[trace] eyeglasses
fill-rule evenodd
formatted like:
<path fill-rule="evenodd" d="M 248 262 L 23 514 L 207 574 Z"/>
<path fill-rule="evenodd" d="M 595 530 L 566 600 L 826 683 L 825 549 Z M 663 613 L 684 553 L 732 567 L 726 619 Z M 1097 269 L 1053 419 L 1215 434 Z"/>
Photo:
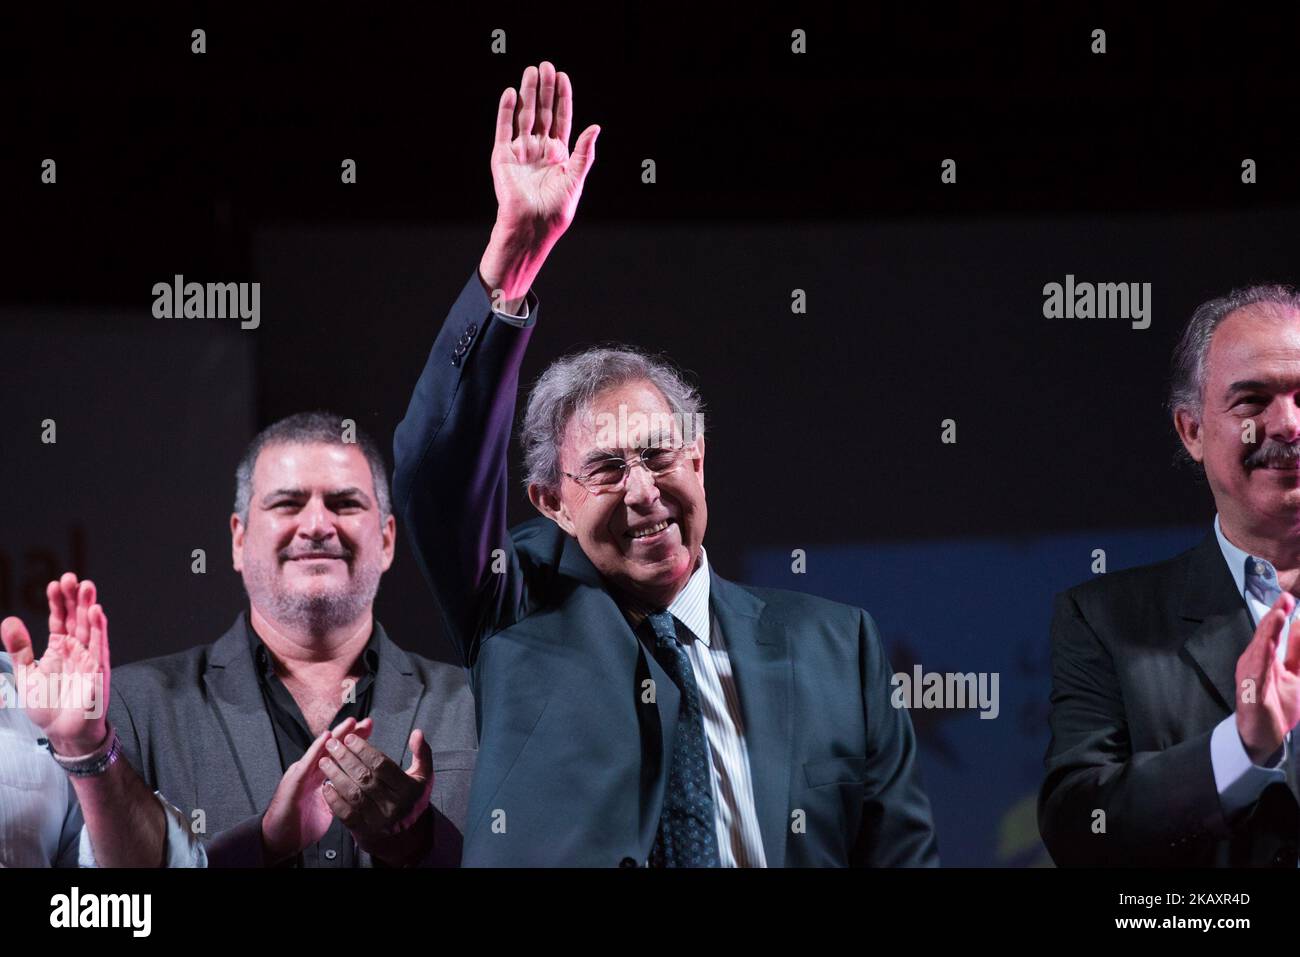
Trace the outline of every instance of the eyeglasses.
<path fill-rule="evenodd" d="M 570 478 L 593 494 L 602 494 L 619 491 L 624 488 L 632 467 L 638 464 L 644 467 L 654 479 L 675 472 L 688 457 L 693 457 L 694 446 L 647 447 L 631 459 L 609 457 L 591 464 L 579 475 L 567 472 L 561 473 Z"/>

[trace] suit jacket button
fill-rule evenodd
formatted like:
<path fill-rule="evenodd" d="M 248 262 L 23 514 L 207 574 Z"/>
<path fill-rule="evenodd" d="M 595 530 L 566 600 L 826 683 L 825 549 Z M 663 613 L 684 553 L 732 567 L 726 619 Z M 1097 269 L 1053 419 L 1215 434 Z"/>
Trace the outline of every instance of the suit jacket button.
<path fill-rule="evenodd" d="M 1273 866 L 1284 867 L 1295 867 L 1297 862 L 1297 846 L 1292 843 L 1285 843 L 1279 847 L 1274 855 L 1271 862 Z"/>
<path fill-rule="evenodd" d="M 471 322 L 465 330 L 465 334 L 468 338 L 474 336 L 477 331 L 477 326 L 475 323 Z"/>
<path fill-rule="evenodd" d="M 637 867 L 637 862 L 631 857 L 625 857 L 620 860 L 619 865 L 620 868 L 633 868 Z"/>

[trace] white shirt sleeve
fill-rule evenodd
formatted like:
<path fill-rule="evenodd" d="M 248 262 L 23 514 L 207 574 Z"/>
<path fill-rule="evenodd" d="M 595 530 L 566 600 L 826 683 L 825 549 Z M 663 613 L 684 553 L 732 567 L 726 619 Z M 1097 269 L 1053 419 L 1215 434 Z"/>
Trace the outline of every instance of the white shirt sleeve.
<path fill-rule="evenodd" d="M 1253 764 L 1238 734 L 1234 713 L 1228 716 L 1216 726 L 1211 737 L 1211 759 L 1215 781 L 1225 816 L 1230 818 L 1256 801 L 1266 786 L 1276 781 L 1286 783 L 1285 764 L 1289 742 L 1284 739 L 1282 758 L 1275 766 L 1267 767 Z"/>
<path fill-rule="evenodd" d="M 189 827 L 189 823 L 181 811 L 169 803 L 159 792 L 155 791 L 155 795 L 163 807 L 165 818 L 164 851 L 164 866 L 171 868 L 203 868 L 207 866 L 206 850 Z M 88 831 L 83 825 L 80 836 L 79 863 L 81 867 L 98 867 Z"/>

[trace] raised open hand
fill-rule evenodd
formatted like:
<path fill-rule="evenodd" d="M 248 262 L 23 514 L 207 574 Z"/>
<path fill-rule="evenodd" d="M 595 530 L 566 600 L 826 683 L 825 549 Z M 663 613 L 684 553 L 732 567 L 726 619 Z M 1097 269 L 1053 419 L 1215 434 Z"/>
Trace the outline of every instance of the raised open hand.
<path fill-rule="evenodd" d="M 494 308 L 517 310 L 554 244 L 573 221 L 586 176 L 595 159 L 595 142 L 600 128 L 593 124 L 581 132 L 571 154 L 568 147 L 573 113 L 573 94 L 568 75 L 556 72 L 550 61 L 543 61 L 539 67 L 526 67 L 518 91 L 508 87 L 500 97 L 491 166 L 499 209 L 490 240 L 479 266 L 480 277 L 494 301 Z"/>
<path fill-rule="evenodd" d="M 78 756 L 95 751 L 107 737 L 107 708 L 109 697 L 110 667 L 107 617 L 97 601 L 95 584 L 88 580 L 79 582 L 70 571 L 47 586 L 49 639 L 44 655 L 37 661 L 30 636 L 22 620 L 11 616 L 0 623 L 0 640 L 13 659 L 17 700 L 33 723 L 40 727 L 57 753 L 67 756 Z"/>
<path fill-rule="evenodd" d="M 573 218 L 587 173 L 595 159 L 594 146 L 600 127 L 589 125 L 580 135 L 570 155 L 569 144 L 573 111 L 573 93 L 569 77 L 545 60 L 537 67 L 529 66 L 524 71 L 518 92 L 508 87 L 500 97 L 491 165 L 498 204 L 498 224 L 511 229 L 562 233 Z"/>

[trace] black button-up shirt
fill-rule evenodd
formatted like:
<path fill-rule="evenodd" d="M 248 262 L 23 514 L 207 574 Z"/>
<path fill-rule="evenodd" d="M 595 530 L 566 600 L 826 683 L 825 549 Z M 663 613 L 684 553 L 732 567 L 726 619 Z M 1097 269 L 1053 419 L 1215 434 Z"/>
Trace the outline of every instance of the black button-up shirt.
<path fill-rule="evenodd" d="M 264 703 L 274 731 L 282 772 L 303 756 L 315 738 L 302 715 L 300 708 L 277 674 L 271 653 L 246 618 L 246 629 Z M 309 846 L 283 866 L 341 868 L 358 867 L 358 852 L 350 833 L 336 817 L 321 841 Z M 331 729 L 350 716 L 360 721 L 369 715 L 372 706 L 374 681 L 379 667 L 377 628 L 372 628 L 370 638 L 361 656 L 363 671 L 353 690 L 329 724 Z"/>

